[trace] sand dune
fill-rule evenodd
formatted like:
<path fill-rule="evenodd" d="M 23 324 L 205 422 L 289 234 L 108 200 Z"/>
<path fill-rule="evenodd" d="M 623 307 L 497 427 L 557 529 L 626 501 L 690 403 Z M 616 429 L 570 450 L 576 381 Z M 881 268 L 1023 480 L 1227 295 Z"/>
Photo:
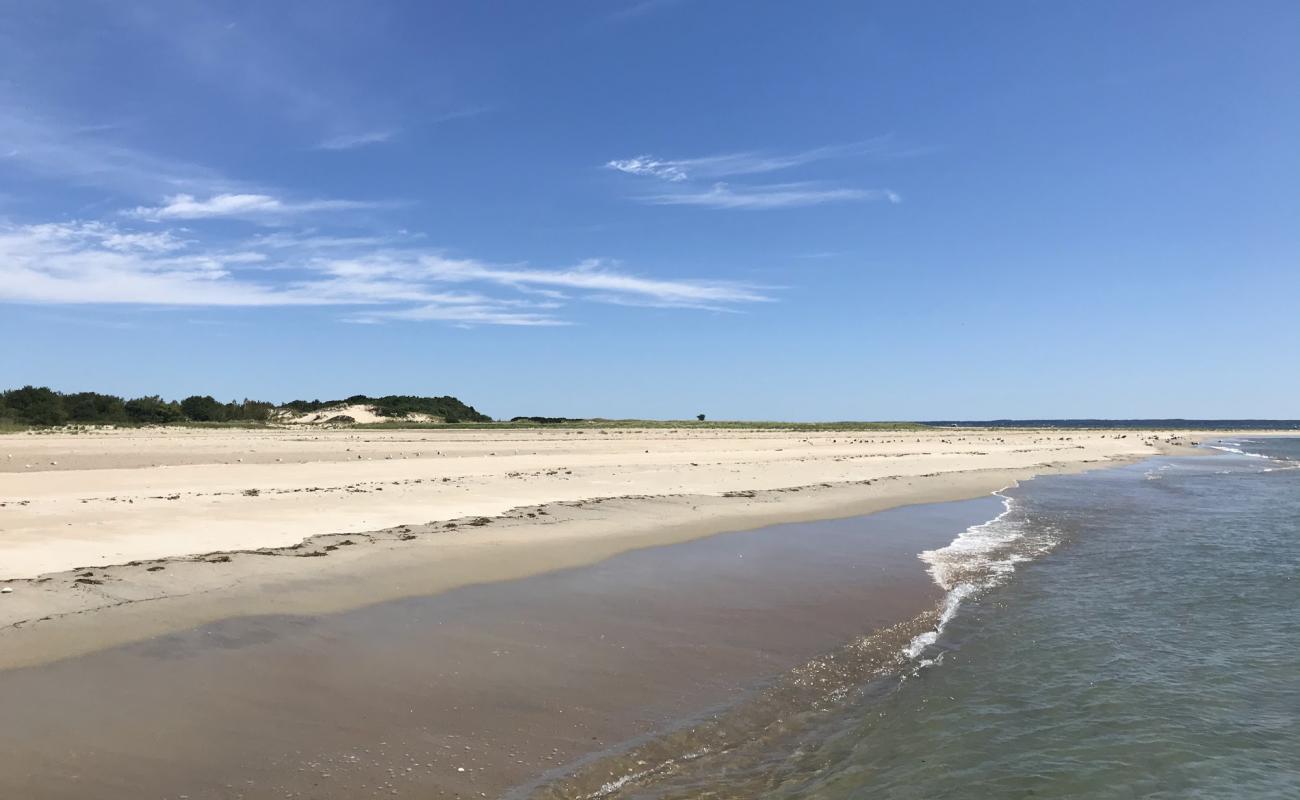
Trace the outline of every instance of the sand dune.
<path fill-rule="evenodd" d="M 353 423 L 369 424 L 395 421 L 394 419 L 377 414 L 373 405 L 341 403 L 312 412 L 295 413 L 291 410 L 282 409 L 273 416 L 275 423 L 299 426 L 316 426 L 328 424 L 336 417 L 347 417 Z M 442 422 L 431 415 L 420 413 L 410 413 L 400 418 L 401 422 L 414 423 Z M 342 420 L 346 424 L 349 420 Z"/>

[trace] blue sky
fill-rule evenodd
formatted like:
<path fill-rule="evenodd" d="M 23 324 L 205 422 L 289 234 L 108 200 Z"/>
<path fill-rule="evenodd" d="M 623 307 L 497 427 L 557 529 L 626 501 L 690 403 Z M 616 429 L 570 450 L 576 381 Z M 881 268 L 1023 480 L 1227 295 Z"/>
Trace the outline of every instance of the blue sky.
<path fill-rule="evenodd" d="M 1094 416 L 1300 417 L 1300 5 L 1290 2 L 749 3 L 720 0 L 410 3 L 113 3 L 2 3 L 0 40 L 0 383 L 177 396 L 197 393 L 282 400 L 368 393 L 455 394 L 488 413 L 758 419 L 901 419 Z"/>

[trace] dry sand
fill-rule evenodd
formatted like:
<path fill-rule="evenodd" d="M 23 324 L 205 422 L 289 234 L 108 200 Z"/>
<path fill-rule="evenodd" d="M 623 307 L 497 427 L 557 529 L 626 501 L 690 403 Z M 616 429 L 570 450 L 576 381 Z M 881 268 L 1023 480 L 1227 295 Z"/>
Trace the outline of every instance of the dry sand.
<path fill-rule="evenodd" d="M 331 611 L 594 562 L 627 550 L 779 522 L 855 515 L 900 505 L 978 496 L 1034 474 L 1084 469 L 1179 449 L 1191 441 L 1186 433 L 966 430 L 870 432 L 612 428 L 596 430 L 140 430 L 0 436 L 0 582 L 13 591 L 0 595 L 0 667 L 41 662 L 227 617 L 262 613 Z"/>

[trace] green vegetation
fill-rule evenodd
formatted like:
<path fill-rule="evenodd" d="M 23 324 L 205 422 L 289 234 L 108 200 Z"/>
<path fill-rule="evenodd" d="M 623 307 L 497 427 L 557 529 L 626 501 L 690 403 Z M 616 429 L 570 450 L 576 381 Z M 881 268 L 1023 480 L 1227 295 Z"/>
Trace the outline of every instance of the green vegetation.
<path fill-rule="evenodd" d="M 0 392 L 0 430 L 13 430 L 31 426 L 42 427 L 71 424 L 84 425 L 136 425 L 182 423 L 188 422 L 245 424 L 266 422 L 275 406 L 270 403 L 246 400 L 222 404 L 209 396 L 191 396 L 180 402 L 166 400 L 156 395 L 125 400 L 120 397 L 92 392 L 60 393 L 45 387 L 26 386 L 20 389 Z"/>
<path fill-rule="evenodd" d="M 225 417 L 225 407 L 211 396 L 196 396 L 185 398 L 180 404 L 180 410 L 190 420 L 202 422 L 223 421 Z"/>
<path fill-rule="evenodd" d="M 345 405 L 367 405 L 389 421 L 354 426 L 361 428 L 393 429 L 426 428 L 476 430 L 503 430 L 547 427 L 576 430 L 653 429 L 734 429 L 788 431 L 853 431 L 922 429 L 930 426 L 908 422 L 833 422 L 799 423 L 763 421 L 706 421 L 703 414 L 687 420 L 657 420 L 550 417 L 516 417 L 508 422 L 497 422 L 454 397 L 425 397 L 398 395 L 379 397 L 357 395 L 341 400 L 297 400 L 280 406 L 267 402 L 247 400 L 223 403 L 208 395 L 192 395 L 177 402 L 155 395 L 128 399 L 94 392 L 60 393 L 45 387 L 28 386 L 0 393 L 0 432 L 66 425 L 148 425 L 165 424 L 215 427 L 262 426 L 271 420 L 277 408 L 304 414 Z M 402 418 L 410 414 L 427 414 L 446 422 L 413 422 Z M 355 419 L 338 413 L 323 421 L 335 424 L 353 424 Z"/>
<path fill-rule="evenodd" d="M 185 416 L 179 404 L 174 401 L 168 402 L 155 395 L 137 398 L 126 401 L 125 407 L 128 418 L 132 421 L 142 424 L 162 424 L 181 421 Z"/>
<path fill-rule="evenodd" d="M 44 426 L 62 425 L 68 421 L 68 412 L 64 405 L 62 396 L 45 387 L 26 386 L 20 389 L 7 391 L 0 395 L 0 419 L 11 423 Z"/>
<path fill-rule="evenodd" d="M 63 406 L 67 413 L 69 420 L 80 422 L 100 421 L 111 424 L 128 422 L 128 417 L 124 402 L 118 397 L 90 392 L 79 392 L 63 396 Z"/>
<path fill-rule="evenodd" d="M 261 425 L 269 421 L 277 406 L 273 403 L 246 399 L 223 403 L 210 396 L 192 395 L 178 402 L 155 395 L 128 399 L 94 392 L 60 393 L 48 388 L 29 386 L 0 392 L 0 430 L 18 430 L 28 427 L 49 427 L 67 425 L 149 425 L 160 424 L 239 425 Z M 490 422 L 491 418 L 453 397 L 386 396 L 378 398 L 357 395 L 341 401 L 293 401 L 283 407 L 300 412 L 308 412 L 342 404 L 372 405 L 378 415 L 398 419 L 410 413 L 428 414 L 452 422 Z M 333 422 L 353 422 L 351 418 L 340 415 L 333 418 Z"/>

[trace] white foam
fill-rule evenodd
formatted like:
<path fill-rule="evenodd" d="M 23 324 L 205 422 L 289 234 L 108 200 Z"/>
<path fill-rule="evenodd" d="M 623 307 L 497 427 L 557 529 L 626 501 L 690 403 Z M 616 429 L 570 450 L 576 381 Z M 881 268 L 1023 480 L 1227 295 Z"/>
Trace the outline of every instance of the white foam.
<path fill-rule="evenodd" d="M 975 591 L 975 587 L 970 584 L 962 584 L 949 591 L 945 598 L 944 605 L 933 629 L 913 638 L 903 651 L 904 656 L 909 659 L 916 659 L 930 646 L 934 644 L 943 630 L 956 613 L 961 601 Z M 926 662 L 922 665 L 927 665 L 934 662 Z"/>
<path fill-rule="evenodd" d="M 974 572 L 985 571 L 993 573 L 1008 571 L 1014 568 L 1005 558 L 995 554 L 1017 540 L 1023 538 L 1024 533 L 1021 526 L 1006 521 L 1015 508 L 1015 500 L 999 492 L 993 493 L 1003 499 L 1004 510 L 993 519 L 967 528 L 945 547 L 922 552 L 919 557 L 927 563 L 929 572 L 937 584 L 951 593 L 961 586 L 961 576 Z"/>
<path fill-rule="evenodd" d="M 653 776 L 668 770 L 679 763 L 684 763 L 702 758 L 710 752 L 709 748 L 705 747 L 683 755 L 675 759 L 668 759 L 656 766 L 628 773 L 604 784 L 595 792 L 584 796 L 590 800 L 607 797 L 618 792 L 628 784 L 637 781 Z"/>
<path fill-rule="evenodd" d="M 1207 445 L 1208 448 L 1237 455 L 1255 458 L 1262 458 L 1267 459 L 1270 457 L 1265 455 L 1246 451 L 1236 446 L 1239 442 L 1222 442 L 1224 443 Z"/>
<path fill-rule="evenodd" d="M 1030 560 L 1036 555 L 1051 549 L 1049 542 L 1025 550 L 1027 525 L 1012 516 L 1017 509 L 1017 501 L 1003 493 L 1004 489 L 993 494 L 1003 499 L 1004 510 L 993 519 L 967 528 L 945 547 L 923 552 L 919 557 L 926 562 L 931 576 L 947 593 L 934 628 L 913 638 L 903 650 L 903 656 L 923 667 L 938 663 L 942 654 L 932 659 L 920 658 L 927 649 L 936 643 L 946 626 L 956 614 L 964 600 L 1006 580 L 1019 563 Z"/>

